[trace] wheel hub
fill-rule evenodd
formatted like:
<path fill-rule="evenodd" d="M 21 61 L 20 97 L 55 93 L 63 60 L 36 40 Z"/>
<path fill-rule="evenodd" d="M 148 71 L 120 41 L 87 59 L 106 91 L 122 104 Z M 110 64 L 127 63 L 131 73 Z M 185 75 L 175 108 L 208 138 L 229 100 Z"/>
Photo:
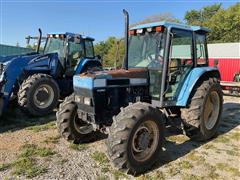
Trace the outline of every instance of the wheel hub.
<path fill-rule="evenodd" d="M 81 134 L 88 134 L 92 132 L 93 130 L 93 129 L 92 125 L 85 122 L 78 118 L 77 114 L 74 118 L 73 125 L 74 123 L 74 127 L 77 132 Z"/>
<path fill-rule="evenodd" d="M 45 102 L 49 97 L 49 95 L 47 91 L 43 89 L 39 90 L 36 96 L 37 100 L 40 102 Z"/>
<path fill-rule="evenodd" d="M 137 136 L 134 143 L 134 148 L 137 152 L 141 152 L 146 150 L 149 146 L 150 140 L 150 136 L 149 131 L 146 127 L 142 127 L 142 128 L 138 130 L 137 134 L 136 134 Z"/>
<path fill-rule="evenodd" d="M 210 93 L 207 99 L 204 110 L 204 120 L 206 129 L 211 130 L 215 125 L 217 121 L 219 113 L 220 105 L 220 100 L 219 96 L 217 92 L 214 91 Z"/>
<path fill-rule="evenodd" d="M 156 122 L 155 122 L 151 120 L 148 120 L 143 123 L 138 128 L 135 132 L 133 136 L 132 145 L 132 150 L 131 148 L 132 154 L 135 160 L 141 162 L 146 160 L 150 157 L 152 156 L 152 155 L 155 151 L 159 142 L 159 130 L 157 125 Z"/>
<path fill-rule="evenodd" d="M 54 93 L 53 88 L 49 85 L 47 84 L 43 84 L 39 86 L 34 93 L 33 97 L 33 101 L 36 107 L 37 107 L 41 109 L 47 108 L 51 105 L 54 100 Z"/>

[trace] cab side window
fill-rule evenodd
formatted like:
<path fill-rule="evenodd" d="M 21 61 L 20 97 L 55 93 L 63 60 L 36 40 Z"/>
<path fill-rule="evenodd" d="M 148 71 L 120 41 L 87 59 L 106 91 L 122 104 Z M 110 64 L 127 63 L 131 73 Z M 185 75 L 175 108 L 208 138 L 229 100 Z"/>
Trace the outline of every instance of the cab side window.
<path fill-rule="evenodd" d="M 196 35 L 196 46 L 197 58 L 196 56 L 197 60 L 197 65 L 206 65 L 207 63 L 206 53 L 205 48 L 206 42 L 205 44 L 206 39 L 205 35 L 197 34 Z"/>
<path fill-rule="evenodd" d="M 176 100 L 177 97 L 179 92 L 180 91 L 185 78 L 188 74 L 193 66 L 193 55 L 192 51 L 193 47 L 193 35 L 191 31 L 184 30 L 178 29 L 173 29 L 172 32 L 172 38 L 171 43 L 169 60 L 168 69 L 168 88 L 167 92 L 165 96 L 168 100 Z"/>
<path fill-rule="evenodd" d="M 95 57 L 94 56 L 93 43 L 93 42 L 89 40 L 85 40 L 85 45 L 86 57 L 91 58 Z"/>

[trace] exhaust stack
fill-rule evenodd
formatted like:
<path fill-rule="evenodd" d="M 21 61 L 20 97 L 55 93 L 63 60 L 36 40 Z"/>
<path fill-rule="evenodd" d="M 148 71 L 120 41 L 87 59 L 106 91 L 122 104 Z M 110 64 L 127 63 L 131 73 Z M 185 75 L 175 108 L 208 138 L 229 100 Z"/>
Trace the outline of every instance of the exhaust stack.
<path fill-rule="evenodd" d="M 36 52 L 39 53 L 41 43 L 42 37 L 42 32 L 40 28 L 37 30 L 39 30 L 39 34 L 38 43 L 37 47 Z"/>
<path fill-rule="evenodd" d="M 124 69 L 128 70 L 128 39 L 129 33 L 128 35 L 129 29 L 129 15 L 128 13 L 124 8 L 123 11 L 125 19 L 125 54 L 124 58 L 123 67 Z"/>

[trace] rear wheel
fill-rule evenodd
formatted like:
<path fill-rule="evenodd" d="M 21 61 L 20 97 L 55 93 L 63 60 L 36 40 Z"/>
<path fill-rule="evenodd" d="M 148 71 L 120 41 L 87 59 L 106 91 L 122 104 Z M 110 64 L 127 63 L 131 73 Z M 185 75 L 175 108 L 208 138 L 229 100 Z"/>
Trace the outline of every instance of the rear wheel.
<path fill-rule="evenodd" d="M 136 103 L 123 109 L 113 120 L 113 125 L 111 126 L 109 136 L 107 140 L 107 144 L 109 156 L 113 163 L 115 167 L 121 170 L 134 175 L 144 172 L 148 169 L 157 161 L 159 156 L 162 149 L 162 145 L 164 137 L 164 130 L 163 117 L 160 111 L 152 107 L 148 104 L 144 103 Z"/>
<path fill-rule="evenodd" d="M 200 82 L 194 91 L 193 91 L 189 105 L 189 107 L 181 109 L 181 116 L 183 120 L 186 125 L 186 129 L 189 136 L 197 140 L 206 140 L 212 138 L 217 132 L 221 116 L 223 100 L 222 89 L 216 78 L 210 78 L 206 80 L 201 82 Z"/>
<path fill-rule="evenodd" d="M 40 116 L 45 115 L 51 113 L 56 106 L 57 106 L 59 97 L 59 89 L 58 85 L 52 77 L 46 74 L 35 74 L 29 77 L 22 83 L 18 93 L 18 102 L 21 107 L 24 111 L 36 116 Z"/>
<path fill-rule="evenodd" d="M 65 101 L 61 104 L 60 105 L 59 109 L 56 115 L 57 117 L 57 124 L 58 130 L 62 137 L 67 140 L 69 141 L 73 141 L 77 143 L 82 142 L 87 142 L 91 140 L 93 136 L 92 136 L 94 132 L 93 131 L 92 125 L 89 124 L 85 122 L 78 118 L 77 110 L 77 106 L 75 102 L 74 101 L 74 95 L 70 95 L 72 96 L 66 97 Z"/>

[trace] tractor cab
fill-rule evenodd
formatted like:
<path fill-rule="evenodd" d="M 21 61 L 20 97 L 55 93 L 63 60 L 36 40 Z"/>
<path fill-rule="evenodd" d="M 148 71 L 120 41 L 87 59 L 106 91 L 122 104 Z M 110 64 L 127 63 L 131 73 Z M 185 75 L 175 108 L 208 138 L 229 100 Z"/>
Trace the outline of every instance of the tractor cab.
<path fill-rule="evenodd" d="M 59 59 L 63 68 L 64 69 L 68 69 L 68 71 L 71 71 L 75 69 L 80 59 L 83 58 L 93 59 L 95 58 L 94 54 L 93 43 L 94 39 L 90 37 L 86 37 L 79 34 L 75 34 L 67 32 L 65 33 L 52 33 L 47 35 L 47 38 L 43 53 L 45 54 L 56 53 L 57 53 Z"/>
<path fill-rule="evenodd" d="M 194 67 L 207 66 L 208 62 L 207 52 L 206 35 L 208 31 L 206 28 L 195 26 L 191 26 L 174 23 L 164 22 L 158 22 L 135 26 L 129 30 L 129 36 L 128 68 L 146 68 L 149 73 L 149 94 L 152 100 L 152 103 L 159 107 L 176 105 L 180 92 L 188 74 Z"/>

